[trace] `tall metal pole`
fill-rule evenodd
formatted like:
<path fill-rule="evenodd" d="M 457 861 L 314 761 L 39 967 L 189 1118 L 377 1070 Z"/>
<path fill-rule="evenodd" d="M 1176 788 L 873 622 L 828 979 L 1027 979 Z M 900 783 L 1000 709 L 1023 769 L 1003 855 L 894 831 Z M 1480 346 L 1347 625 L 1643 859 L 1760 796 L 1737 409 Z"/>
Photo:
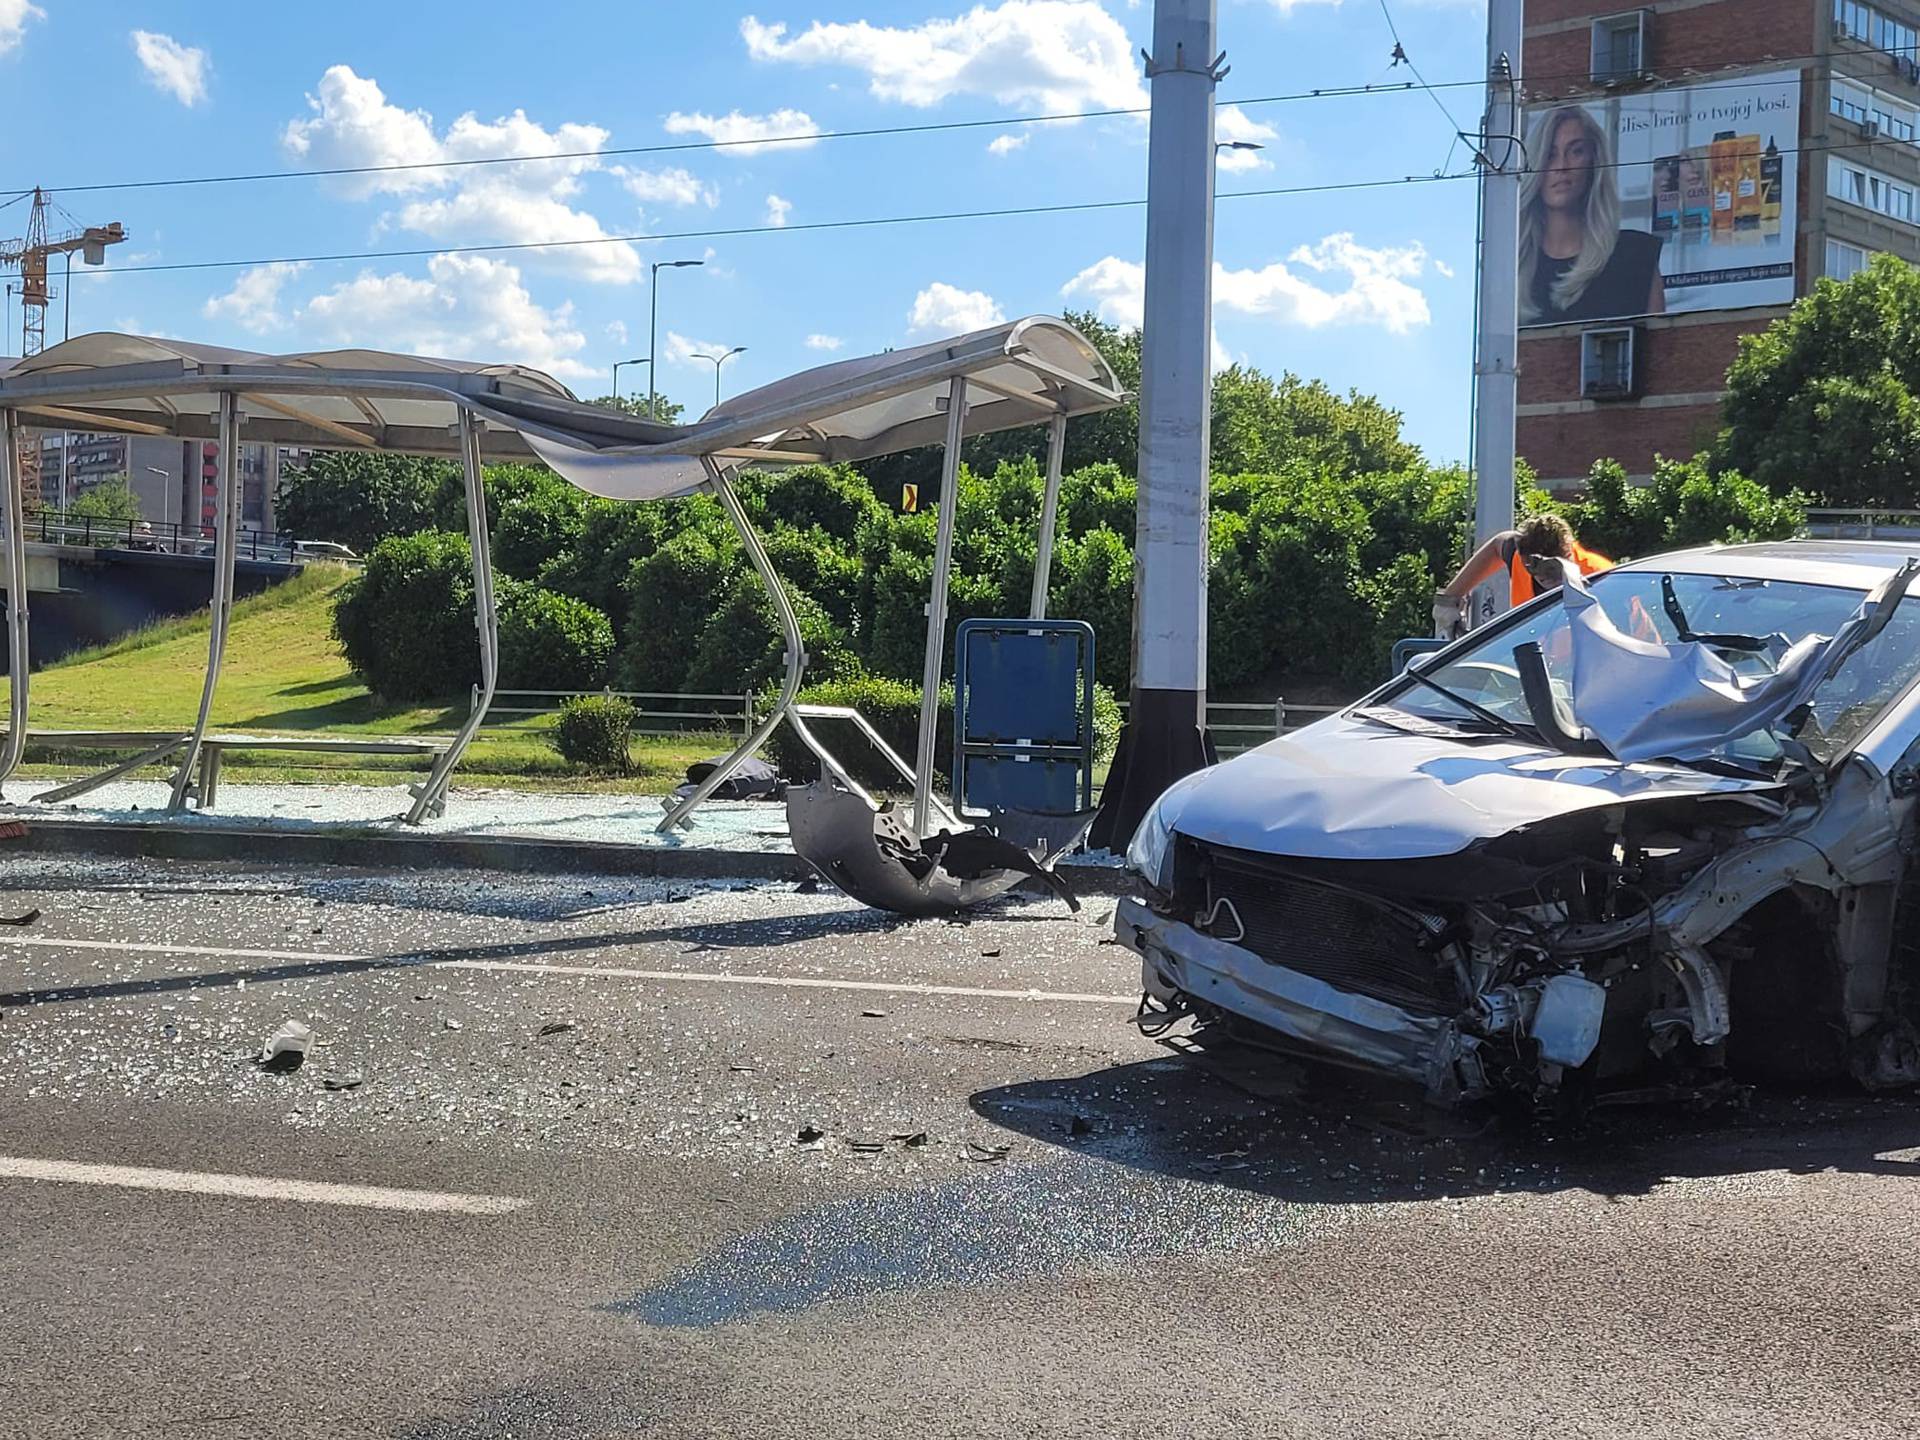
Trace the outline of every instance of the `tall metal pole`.
<path fill-rule="evenodd" d="M 932 835 L 935 817 L 932 801 L 941 682 L 944 677 L 944 644 L 962 448 L 965 436 L 967 383 L 964 377 L 954 377 L 949 388 L 946 437 L 943 453 L 933 572 L 927 612 L 927 637 L 924 655 L 923 686 L 916 755 L 914 817 L 916 832 L 921 837 Z"/>
<path fill-rule="evenodd" d="M 647 415 L 650 420 L 657 420 L 657 323 L 658 301 L 658 273 L 661 264 L 655 262 L 650 273 L 650 303 L 649 354 L 646 358 L 649 392 L 647 402 Z"/>
<path fill-rule="evenodd" d="M 1134 607 L 1131 708 L 1092 833 L 1094 844 L 1123 849 L 1148 806 L 1168 785 L 1212 759 L 1205 727 L 1207 585 L 1212 323 L 1211 318 L 1215 144 L 1214 99 L 1217 82 L 1226 73 L 1218 43 L 1217 0 L 1156 0 L 1147 74 L 1151 98 Z"/>
<path fill-rule="evenodd" d="M 1514 526 L 1518 335 L 1519 198 L 1522 173 L 1528 161 L 1520 137 L 1521 117 L 1517 102 L 1520 91 L 1524 0 L 1490 0 L 1488 19 L 1488 84 L 1481 166 L 1482 242 L 1475 374 L 1478 402 L 1475 423 L 1475 544 L 1480 544 Z M 1494 610 L 1504 609 L 1508 599 L 1505 586 L 1491 586 Z"/>

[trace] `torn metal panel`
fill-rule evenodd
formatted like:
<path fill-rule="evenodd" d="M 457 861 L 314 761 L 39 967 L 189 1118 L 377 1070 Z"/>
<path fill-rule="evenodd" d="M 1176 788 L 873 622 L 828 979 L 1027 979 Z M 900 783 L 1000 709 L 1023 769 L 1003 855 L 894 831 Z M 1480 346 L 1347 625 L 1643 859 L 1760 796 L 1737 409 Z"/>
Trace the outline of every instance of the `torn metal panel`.
<path fill-rule="evenodd" d="M 872 907 L 906 915 L 950 914 L 1002 896 L 1030 879 L 1039 878 L 1073 902 L 1063 883 L 1046 871 L 1041 856 L 1033 856 L 1025 868 L 969 865 L 948 854 L 952 841 L 976 839 L 976 832 L 943 832 L 923 842 L 890 803 L 873 807 L 862 797 L 823 781 L 812 785 L 788 788 L 787 801 L 790 835 L 796 853 L 845 894 Z"/>
<path fill-rule="evenodd" d="M 1246 1017 L 1323 1052 L 1351 1059 L 1420 1084 L 1431 1092 L 1452 1090 L 1457 1041 L 1450 1020 L 1414 1013 L 1389 1003 L 1343 991 L 1318 979 L 1269 962 L 1258 954 L 1154 913 L 1139 901 L 1124 898 L 1116 908 L 1114 926 L 1121 943 L 1144 957 L 1149 992 L 1166 1001 L 1182 995 Z"/>
<path fill-rule="evenodd" d="M 1783 636 L 1765 637 L 1765 666 L 1757 673 L 1736 669 L 1710 637 L 1670 644 L 1628 636 L 1611 621 L 1583 579 L 1565 565 L 1562 600 L 1570 625 L 1570 703 L 1574 719 L 1621 761 L 1712 756 L 1735 740 L 1780 723 L 1809 700 L 1843 663 L 1884 628 L 1920 568 L 1920 562 L 1910 560 L 1884 578 L 1833 636 L 1809 634 L 1789 644 Z"/>

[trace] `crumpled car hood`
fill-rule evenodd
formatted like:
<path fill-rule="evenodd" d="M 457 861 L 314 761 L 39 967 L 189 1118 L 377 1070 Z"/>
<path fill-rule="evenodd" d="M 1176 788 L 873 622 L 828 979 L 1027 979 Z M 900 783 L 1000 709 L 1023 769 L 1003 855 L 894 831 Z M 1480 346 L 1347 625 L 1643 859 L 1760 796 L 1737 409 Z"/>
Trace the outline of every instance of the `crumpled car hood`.
<path fill-rule="evenodd" d="M 1535 822 L 1594 808 L 1676 795 L 1721 795 L 1775 790 L 1771 783 L 1711 775 L 1672 766 L 1570 756 L 1521 742 L 1409 734 L 1352 716 L 1334 716 L 1181 781 L 1161 801 L 1172 829 L 1197 840 L 1256 852 L 1316 859 L 1408 859 L 1449 855 Z"/>

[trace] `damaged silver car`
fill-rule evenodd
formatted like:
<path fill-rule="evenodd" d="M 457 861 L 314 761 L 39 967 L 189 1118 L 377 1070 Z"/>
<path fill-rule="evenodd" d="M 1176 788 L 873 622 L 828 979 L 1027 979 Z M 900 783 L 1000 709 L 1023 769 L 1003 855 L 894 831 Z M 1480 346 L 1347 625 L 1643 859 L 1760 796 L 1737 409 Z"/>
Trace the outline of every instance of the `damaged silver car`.
<path fill-rule="evenodd" d="M 1920 598 L 1900 603 L 1919 567 L 1895 544 L 1797 541 L 1709 548 L 1651 558 L 1551 592 L 1432 655 L 1347 710 L 1175 784 L 1145 817 L 1127 855 L 1144 893 L 1116 909 L 1117 938 L 1143 960 L 1142 1026 L 1156 1030 L 1188 1015 L 1296 1053 L 1414 1082 L 1438 1103 L 1507 1093 L 1547 1104 L 1671 1093 L 1740 1078 L 1804 1081 L 1848 1076 L 1875 1089 L 1920 1081 L 1920 814 Z"/>

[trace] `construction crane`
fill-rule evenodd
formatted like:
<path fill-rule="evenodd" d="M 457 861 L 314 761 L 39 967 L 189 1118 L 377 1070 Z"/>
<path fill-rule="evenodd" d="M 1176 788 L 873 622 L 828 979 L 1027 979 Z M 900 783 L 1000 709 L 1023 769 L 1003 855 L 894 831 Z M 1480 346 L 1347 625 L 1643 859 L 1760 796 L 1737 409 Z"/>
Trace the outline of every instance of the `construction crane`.
<path fill-rule="evenodd" d="M 0 265 L 17 265 L 22 306 L 22 358 L 38 354 L 45 346 L 45 312 L 50 299 L 48 264 L 50 256 L 79 254 L 86 265 L 103 265 L 107 246 L 125 241 L 129 237 L 119 221 L 103 226 L 82 226 L 61 207 L 54 204 L 50 194 L 37 186 L 32 192 L 25 237 L 0 242 Z M 36 504 L 39 498 L 39 442 L 36 434 L 21 431 L 21 483 L 24 495 Z M 48 210 L 56 210 L 74 227 L 57 233 L 49 233 Z"/>

